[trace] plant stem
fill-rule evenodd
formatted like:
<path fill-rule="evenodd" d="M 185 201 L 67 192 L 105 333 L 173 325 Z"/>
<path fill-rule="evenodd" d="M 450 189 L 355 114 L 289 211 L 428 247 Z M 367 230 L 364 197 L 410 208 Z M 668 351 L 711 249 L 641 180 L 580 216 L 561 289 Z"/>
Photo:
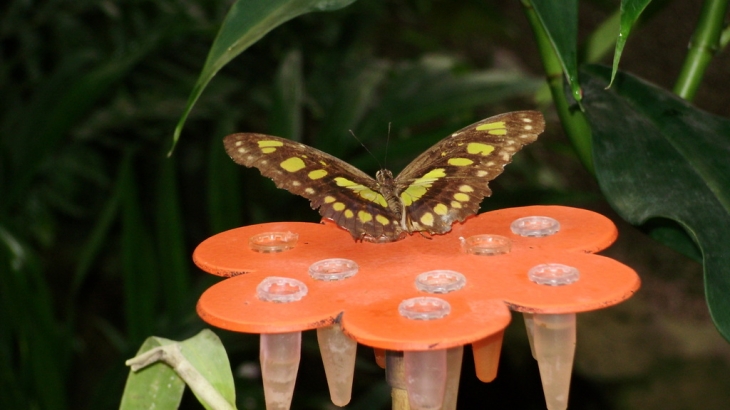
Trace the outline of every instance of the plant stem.
<path fill-rule="evenodd" d="M 527 18 L 533 30 L 545 71 L 548 84 L 559 116 L 564 129 L 582 163 L 589 172 L 595 174 L 592 156 L 592 146 L 591 129 L 583 113 L 578 109 L 571 109 L 564 88 L 564 78 L 562 67 L 546 32 L 534 10 L 528 0 L 522 0 Z"/>
<path fill-rule="evenodd" d="M 719 51 L 725 48 L 730 42 L 730 26 L 727 26 L 722 32 L 720 38 Z"/>
<path fill-rule="evenodd" d="M 720 47 L 720 40 L 723 28 L 724 19 L 727 11 L 728 0 L 706 0 L 703 5 L 698 23 L 689 45 L 689 50 L 673 91 L 683 99 L 692 100 L 696 94 L 706 69 L 714 55 Z"/>

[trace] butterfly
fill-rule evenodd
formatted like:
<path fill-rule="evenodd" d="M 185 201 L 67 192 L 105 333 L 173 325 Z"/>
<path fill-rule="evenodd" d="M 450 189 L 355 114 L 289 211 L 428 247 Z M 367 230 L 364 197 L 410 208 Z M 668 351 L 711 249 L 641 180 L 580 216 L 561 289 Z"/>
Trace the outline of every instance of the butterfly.
<path fill-rule="evenodd" d="M 399 240 L 415 232 L 438 234 L 449 232 L 454 221 L 462 222 L 468 217 L 477 213 L 483 198 L 492 195 L 487 183 L 502 173 L 505 165 L 511 162 L 511 157 L 524 146 L 535 141 L 546 125 L 542 113 L 535 111 L 518 111 L 498 115 L 480 121 L 451 134 L 421 154 L 394 177 L 390 170 L 380 169 L 374 178 L 346 162 L 319 150 L 292 140 L 256 133 L 235 133 L 224 138 L 224 146 L 228 155 L 238 164 L 258 168 L 261 174 L 272 179 L 278 187 L 309 199 L 312 209 L 318 209 L 320 214 L 350 232 L 354 239 L 372 242 L 390 242 Z"/>

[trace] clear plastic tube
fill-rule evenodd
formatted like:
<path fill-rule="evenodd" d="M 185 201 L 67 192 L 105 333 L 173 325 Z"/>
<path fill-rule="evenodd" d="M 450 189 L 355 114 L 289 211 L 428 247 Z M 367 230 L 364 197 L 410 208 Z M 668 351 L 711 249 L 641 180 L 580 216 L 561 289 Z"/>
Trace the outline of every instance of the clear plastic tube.
<path fill-rule="evenodd" d="M 292 333 L 269 334 L 260 334 L 260 358 L 266 405 L 267 410 L 286 410 L 290 408 L 300 360 L 301 346 L 301 332 L 290 332 Z"/>
<path fill-rule="evenodd" d="M 328 326 L 317 329 L 317 337 L 324 366 L 332 402 L 336 405 L 341 407 L 347 405 L 351 398 L 352 387 L 356 355 L 357 343 L 344 334 L 339 324 Z"/>

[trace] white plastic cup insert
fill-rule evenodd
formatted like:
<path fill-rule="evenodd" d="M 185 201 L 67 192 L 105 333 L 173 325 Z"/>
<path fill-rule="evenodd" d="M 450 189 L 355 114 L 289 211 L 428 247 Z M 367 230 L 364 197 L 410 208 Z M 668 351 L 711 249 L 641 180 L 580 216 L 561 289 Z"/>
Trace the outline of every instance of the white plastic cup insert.
<path fill-rule="evenodd" d="M 308 290 L 307 286 L 302 282 L 298 280 L 290 278 L 272 276 L 264 279 L 256 288 L 257 296 L 260 300 L 265 301 L 279 303 L 286 303 L 298 301 L 302 299 L 307 294 Z"/>
<path fill-rule="evenodd" d="M 415 283 L 417 289 L 424 292 L 433 293 L 449 293 L 463 288 L 466 283 L 466 279 L 464 275 L 458 272 L 449 270 L 434 270 L 419 274 L 416 278 Z"/>
<path fill-rule="evenodd" d="M 536 265 L 528 271 L 528 276 L 531 281 L 541 285 L 558 286 L 569 285 L 579 280 L 580 275 L 578 269 L 566 265 L 554 263 Z"/>
<path fill-rule="evenodd" d="M 556 233 L 560 230 L 560 223 L 556 220 L 552 218 L 543 216 L 530 216 L 517 219 L 510 224 L 511 231 L 515 234 L 526 237 L 543 237 L 552 235 Z"/>
<path fill-rule="evenodd" d="M 448 315 L 451 309 L 450 304 L 446 301 L 442 299 L 434 297 L 417 297 L 402 301 L 398 308 L 400 314 L 408 319 L 417 320 L 433 320 L 442 318 Z"/>
<path fill-rule="evenodd" d="M 467 238 L 459 238 L 460 240 L 462 249 L 465 253 L 484 256 L 491 256 L 495 255 L 506 254 L 510 252 L 512 243 L 510 239 L 500 235 L 488 234 L 482 234 L 478 235 L 474 235 Z"/>
<path fill-rule="evenodd" d="M 299 235 L 292 232 L 266 232 L 252 236 L 249 240 L 249 246 L 252 250 L 263 253 L 272 253 L 281 252 L 292 249 L 297 243 Z"/>
<path fill-rule="evenodd" d="M 340 258 L 334 258 L 330 259 L 326 259 L 316 262 L 309 267 L 309 274 L 313 279 L 323 281 L 335 281 L 345 279 L 355 275 L 359 271 L 359 266 L 352 260 Z"/>

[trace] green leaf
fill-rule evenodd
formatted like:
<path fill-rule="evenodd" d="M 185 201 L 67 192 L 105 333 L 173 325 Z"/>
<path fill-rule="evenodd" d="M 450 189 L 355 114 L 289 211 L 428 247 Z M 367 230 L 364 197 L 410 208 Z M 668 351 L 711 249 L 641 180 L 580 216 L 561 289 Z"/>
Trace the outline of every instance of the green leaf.
<path fill-rule="evenodd" d="M 577 56 L 578 18 L 578 0 L 551 1 L 547 0 L 523 0 L 529 2 L 534 9 L 557 55 L 575 100 L 580 103 L 582 96 L 578 79 Z"/>
<path fill-rule="evenodd" d="M 205 329 L 193 337 L 182 342 L 175 341 L 157 337 L 149 337 L 138 351 L 137 356 L 156 348 L 178 344 L 184 360 L 190 365 L 233 407 L 235 402 L 235 388 L 229 361 L 224 348 L 220 340 L 212 331 Z M 178 408 L 185 386 L 183 379 L 168 364 L 157 362 L 136 371 L 130 371 L 120 407 L 121 410 L 134 410 L 144 408 L 165 410 Z M 206 409 L 214 408 L 199 397 L 196 388 L 191 388 Z"/>
<path fill-rule="evenodd" d="M 67 327 L 56 319 L 57 311 L 48 281 L 44 278 L 39 257 L 21 238 L 0 223 L 0 296 L 0 352 L 0 370 L 3 392 L 0 404 L 11 404 L 12 408 L 64 409 L 68 408 L 65 376 L 69 370 L 69 361 L 72 343 Z"/>
<path fill-rule="evenodd" d="M 172 368 L 162 363 L 158 363 L 135 372 L 130 370 L 125 387 L 119 410 L 156 409 L 162 410 L 171 409 L 177 409 L 181 401 L 185 386 L 183 381 Z M 171 340 L 155 337 L 148 337 L 137 352 L 137 356 L 159 346 L 170 345 L 177 342 Z"/>
<path fill-rule="evenodd" d="M 90 272 L 94 262 L 106 244 L 113 224 L 117 219 L 119 212 L 119 206 L 121 194 L 121 184 L 117 181 L 116 185 L 110 196 L 108 197 L 102 210 L 95 221 L 92 229 L 79 253 L 75 270 L 71 286 L 69 292 L 68 300 L 71 304 L 76 301 L 76 297 L 84 281 Z M 124 169 L 129 164 L 122 164 L 119 169 Z M 129 162 L 129 156 L 124 159 Z"/>
<path fill-rule="evenodd" d="M 174 131 L 172 148 L 168 154 L 169 156 L 178 140 L 186 119 L 195 103 L 209 82 L 222 67 L 277 26 L 300 15 L 315 11 L 330 11 L 345 7 L 356 0 L 238 0 L 233 5 L 228 13 L 212 46 L 200 75 L 189 97 L 185 110 Z"/>
<path fill-rule="evenodd" d="M 214 133 L 216 137 L 211 138 L 208 150 L 207 162 L 208 166 L 207 173 L 207 208 L 210 230 L 215 233 L 241 226 L 243 222 L 242 216 L 247 202 L 242 198 L 244 190 L 241 179 L 240 167 L 231 160 L 226 154 L 223 147 L 221 136 L 230 134 L 234 132 L 235 115 L 227 111 L 221 113 L 221 118 Z"/>
<path fill-rule="evenodd" d="M 191 306 L 186 305 L 190 291 L 190 273 L 188 268 L 189 252 L 185 245 L 183 227 L 184 226 L 175 164 L 176 160 L 172 158 L 161 159 L 156 202 L 156 235 L 157 251 L 160 263 L 158 274 L 164 289 L 162 293 L 165 299 L 165 311 L 170 313 L 174 321 L 182 318 L 187 315 Z"/>
<path fill-rule="evenodd" d="M 668 218 L 683 227 L 702 252 L 706 298 L 714 322 L 724 337 L 730 341 L 730 254 L 726 249 L 730 239 L 730 169 L 729 120 L 702 111 L 666 91 L 635 77 L 620 72 L 616 75 L 613 88 L 608 91 L 604 90 L 611 77 L 611 70 L 605 67 L 589 66 L 582 71 L 586 112 L 592 127 L 595 141 L 594 152 L 599 183 L 610 203 L 623 218 L 635 225 L 642 225 L 656 218 Z M 676 231 L 670 226 L 659 233 L 671 241 L 666 244 L 680 250 L 687 247 L 686 241 L 677 242 Z M 666 228 L 665 224 L 648 224 L 649 229 Z"/>
<path fill-rule="evenodd" d="M 621 3 L 620 10 L 621 20 L 619 33 L 616 42 L 611 79 L 609 86 L 610 87 L 615 77 L 623 50 L 631 30 L 643 11 L 652 0 L 622 0 Z"/>
<path fill-rule="evenodd" d="M 71 128 L 77 125 L 107 94 L 110 88 L 117 83 L 158 44 L 158 38 L 152 38 L 142 46 L 133 48 L 91 68 L 83 55 L 56 68 L 52 75 L 33 88 L 41 91 L 35 93 L 27 104 L 18 108 L 19 112 L 13 115 L 7 115 L 0 123 L 0 143 L 13 149 L 9 150 L 6 158 L 8 171 L 14 172 L 13 182 L 3 189 L 4 200 L 0 204 L 0 209 L 15 205 L 24 198 L 37 175 L 43 170 L 43 163 L 53 157 Z"/>
<path fill-rule="evenodd" d="M 138 187 L 133 171 L 132 160 L 125 156 L 119 178 L 121 198 L 121 249 L 122 269 L 124 285 L 124 305 L 128 335 L 131 343 L 137 343 L 153 332 L 156 313 L 156 301 L 158 293 L 158 270 L 154 244 L 151 233 L 146 222 L 143 218 L 142 203 L 139 198 Z M 127 156 L 133 157 L 133 153 L 126 153 Z"/>
<path fill-rule="evenodd" d="M 235 407 L 235 388 L 233 376 L 230 363 L 225 349 L 221 341 L 215 333 L 208 329 L 204 329 L 195 336 L 182 342 L 182 350 L 184 355 L 190 362 L 228 403 Z M 206 408 L 210 409 L 207 403 L 202 403 Z M 200 400 L 200 397 L 194 389 L 193 391 Z"/>
<path fill-rule="evenodd" d="M 304 95 L 304 85 L 302 75 L 302 55 L 297 49 L 288 53 L 281 63 L 275 80 L 274 97 L 274 103 L 270 112 L 269 127 L 269 133 L 273 135 L 291 139 L 297 141 L 301 141 L 302 135 L 302 103 Z"/>
<path fill-rule="evenodd" d="M 387 123 L 392 122 L 393 134 L 437 119 L 442 120 L 451 117 L 462 117 L 465 122 L 460 121 L 450 124 L 444 124 L 449 128 L 444 130 L 434 130 L 435 134 L 429 136 L 422 132 L 412 138 L 397 140 L 392 136 L 388 161 L 406 153 L 409 158 L 415 152 L 424 151 L 440 139 L 472 120 L 471 111 L 512 98 L 533 95 L 545 81 L 516 71 L 486 70 L 462 74 L 453 73 L 453 59 L 430 57 L 419 62 L 398 70 L 393 70 L 388 81 L 384 85 L 385 93 L 379 98 L 377 106 L 365 116 L 357 128 L 357 133 L 364 141 L 376 137 L 382 140 L 387 131 Z M 372 150 L 376 158 L 385 158 L 384 146 Z M 361 159 L 372 163 L 372 158 L 367 154 L 363 154 Z M 351 163 L 356 166 L 362 166 L 362 162 L 356 158 Z M 464 119 L 465 112 L 470 114 Z"/>
<path fill-rule="evenodd" d="M 586 63 L 597 63 L 614 48 L 616 43 L 615 36 L 620 28 L 620 19 L 621 15 L 619 9 L 605 19 L 587 38 L 583 47 L 582 56 L 582 61 Z"/>
<path fill-rule="evenodd" d="M 313 142 L 318 148 L 336 156 L 341 156 L 357 142 L 348 134 L 348 130 L 354 129 L 370 108 L 376 104 L 375 100 L 381 85 L 385 79 L 390 67 L 388 63 L 377 60 L 371 60 L 358 64 L 353 64 L 355 68 L 338 77 L 337 81 L 332 81 L 331 76 L 326 74 L 328 79 L 327 85 L 332 87 L 332 91 L 318 89 L 312 90 L 318 94 L 313 96 L 325 101 L 320 103 L 325 111 L 321 129 Z M 343 62 L 343 66 L 350 65 Z"/>
<path fill-rule="evenodd" d="M 519 96 L 533 95 L 545 81 L 516 71 L 490 70 L 476 71 L 465 74 L 455 73 L 453 67 L 454 61 L 447 57 L 429 57 L 406 69 L 395 72 L 393 78 L 387 84 L 387 89 L 380 102 L 373 112 L 363 124 L 361 131 L 371 134 L 382 134 L 386 121 L 392 121 L 397 126 L 411 126 L 441 117 L 458 113 Z"/>

